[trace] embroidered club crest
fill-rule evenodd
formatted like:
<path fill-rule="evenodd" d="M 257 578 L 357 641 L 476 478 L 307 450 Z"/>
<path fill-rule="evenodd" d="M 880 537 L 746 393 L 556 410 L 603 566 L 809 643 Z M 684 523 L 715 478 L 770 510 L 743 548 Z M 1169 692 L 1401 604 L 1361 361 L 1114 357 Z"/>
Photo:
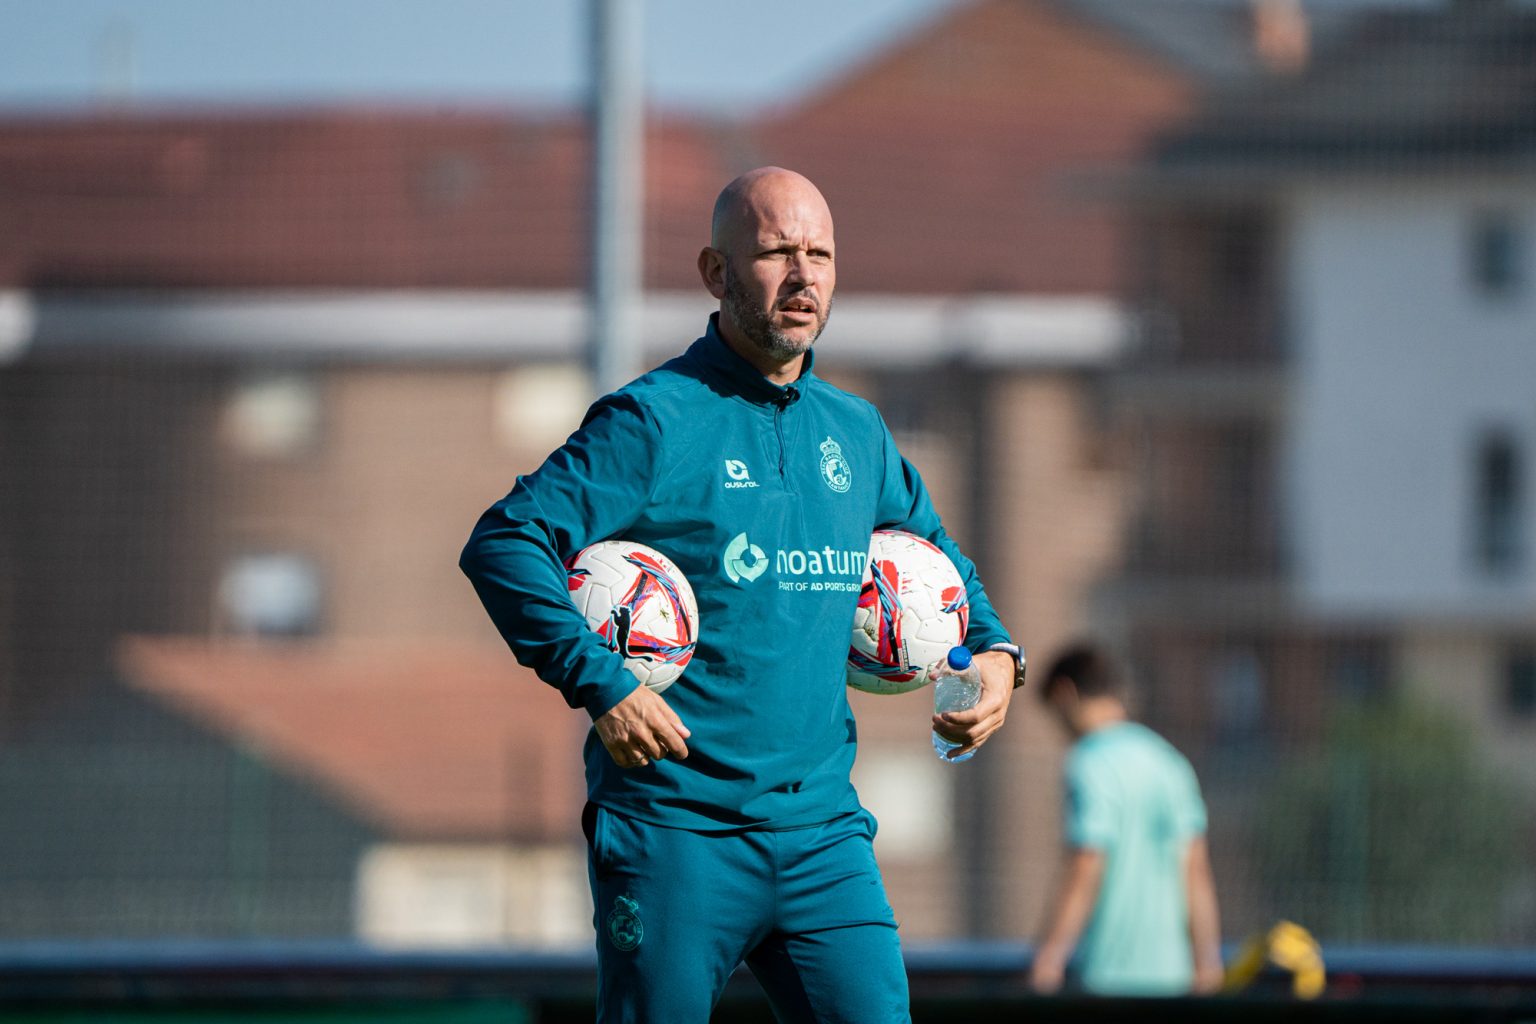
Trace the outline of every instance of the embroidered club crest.
<path fill-rule="evenodd" d="M 822 453 L 820 465 L 822 478 L 829 488 L 838 493 L 846 493 L 851 488 L 851 468 L 837 442 L 829 437 L 819 446 Z"/>
<path fill-rule="evenodd" d="M 626 894 L 616 897 L 613 908 L 606 920 L 606 930 L 612 946 L 621 951 L 628 951 L 637 947 L 643 939 L 643 925 L 638 915 L 639 909 L 638 902 Z"/>

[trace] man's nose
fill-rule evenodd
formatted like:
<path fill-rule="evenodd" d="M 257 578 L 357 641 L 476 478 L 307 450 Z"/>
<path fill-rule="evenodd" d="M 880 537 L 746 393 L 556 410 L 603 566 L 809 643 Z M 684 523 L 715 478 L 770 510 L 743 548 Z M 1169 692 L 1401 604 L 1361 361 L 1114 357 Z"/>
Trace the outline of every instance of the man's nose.
<path fill-rule="evenodd" d="M 793 255 L 789 262 L 787 278 L 792 282 L 804 282 L 811 279 L 811 262 L 808 254 L 801 252 Z"/>

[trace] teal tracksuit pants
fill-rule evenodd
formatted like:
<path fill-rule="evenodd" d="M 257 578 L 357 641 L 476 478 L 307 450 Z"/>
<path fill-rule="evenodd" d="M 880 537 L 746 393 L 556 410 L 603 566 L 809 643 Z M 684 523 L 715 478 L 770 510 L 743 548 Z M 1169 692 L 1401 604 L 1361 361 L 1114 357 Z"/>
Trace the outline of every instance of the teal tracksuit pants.
<path fill-rule="evenodd" d="M 599 968 L 598 1020 L 607 1024 L 705 1024 L 736 966 L 744 961 L 764 988 L 780 1022 L 909 1022 L 909 996 L 896 925 L 873 854 L 874 818 L 862 810 L 819 825 L 780 831 L 751 829 L 711 834 L 653 825 L 589 804 L 585 813 Z"/>

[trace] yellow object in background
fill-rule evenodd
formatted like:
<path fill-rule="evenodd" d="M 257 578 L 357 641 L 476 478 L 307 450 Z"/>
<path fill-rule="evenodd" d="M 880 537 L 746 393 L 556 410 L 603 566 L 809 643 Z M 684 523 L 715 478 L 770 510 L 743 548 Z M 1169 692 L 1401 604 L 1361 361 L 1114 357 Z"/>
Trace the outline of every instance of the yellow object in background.
<path fill-rule="evenodd" d="M 1282 920 L 1267 931 L 1249 938 L 1227 970 L 1222 991 L 1235 992 L 1245 989 L 1268 963 L 1292 974 L 1292 992 L 1300 999 L 1309 1000 L 1317 997 L 1325 989 L 1326 977 L 1320 946 L 1306 929 L 1292 922 Z"/>

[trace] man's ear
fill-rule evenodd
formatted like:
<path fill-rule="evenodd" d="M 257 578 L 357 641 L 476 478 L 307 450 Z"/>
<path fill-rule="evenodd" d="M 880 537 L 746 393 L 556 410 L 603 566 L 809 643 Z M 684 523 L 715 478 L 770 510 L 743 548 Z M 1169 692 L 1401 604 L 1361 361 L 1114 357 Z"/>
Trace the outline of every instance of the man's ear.
<path fill-rule="evenodd" d="M 698 268 L 704 286 L 717 301 L 725 297 L 725 254 L 719 250 L 712 247 L 704 247 L 698 256 Z"/>

